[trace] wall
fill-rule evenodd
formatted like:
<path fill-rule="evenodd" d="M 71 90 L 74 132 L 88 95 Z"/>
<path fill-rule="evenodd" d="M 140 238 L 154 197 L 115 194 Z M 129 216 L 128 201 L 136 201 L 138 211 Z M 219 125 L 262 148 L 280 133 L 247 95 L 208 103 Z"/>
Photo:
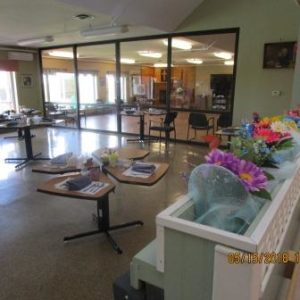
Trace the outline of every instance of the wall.
<path fill-rule="evenodd" d="M 238 27 L 240 28 L 240 34 L 234 109 L 234 123 L 238 124 L 243 117 L 249 117 L 253 111 L 257 111 L 264 115 L 277 114 L 281 113 L 290 106 L 292 91 L 292 86 L 294 70 L 290 69 L 275 69 L 271 70 L 262 68 L 264 44 L 269 42 L 290 41 L 296 41 L 300 22 L 300 10 L 292 0 L 251 0 L 229 0 L 225 1 L 217 0 L 209 0 L 202 3 L 184 22 L 177 30 L 182 31 L 209 30 L 216 29 Z M 283 93 L 278 97 L 271 97 L 272 90 L 279 90 Z"/>
<path fill-rule="evenodd" d="M 38 54 L 34 54 L 34 61 L 17 61 L 18 66 L 18 70 L 16 73 L 16 80 L 18 99 L 19 105 L 25 106 L 29 108 L 34 108 L 42 111 L 42 103 L 41 86 L 39 73 Z M 32 75 L 32 87 L 22 87 L 22 74 L 28 74 Z M 0 59 L 6 60 L 8 56 L 8 51 L 0 50 Z"/>
<path fill-rule="evenodd" d="M 210 80 L 211 74 L 232 74 L 233 72 L 233 67 L 231 66 L 214 66 L 202 65 L 204 66 L 200 66 L 196 67 L 195 91 L 195 95 L 212 95 L 210 85 Z"/>
<path fill-rule="evenodd" d="M 295 107 L 295 106 L 300 104 L 300 29 L 299 27 L 298 41 L 297 54 L 297 58 L 295 70 L 295 74 L 293 84 L 293 88 L 292 99 L 291 108 Z"/>

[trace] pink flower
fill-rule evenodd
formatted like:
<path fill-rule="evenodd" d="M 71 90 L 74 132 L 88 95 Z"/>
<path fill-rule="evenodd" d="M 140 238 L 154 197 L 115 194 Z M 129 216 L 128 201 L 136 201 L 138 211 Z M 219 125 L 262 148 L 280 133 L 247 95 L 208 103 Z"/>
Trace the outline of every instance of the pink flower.
<path fill-rule="evenodd" d="M 205 158 L 207 163 L 216 165 L 221 166 L 231 171 L 238 176 L 247 191 L 252 192 L 258 191 L 266 187 L 268 180 L 263 171 L 253 163 L 249 161 L 242 160 L 233 155 L 233 154 L 221 151 L 222 150 L 215 149 L 208 154 Z"/>
<path fill-rule="evenodd" d="M 226 168 L 231 170 L 237 164 L 239 159 L 232 154 L 230 153 L 224 152 L 220 150 L 216 149 L 214 149 L 206 156 L 205 157 L 206 162 L 210 164 L 213 164 L 225 167 Z"/>
<path fill-rule="evenodd" d="M 238 175 L 242 183 L 248 191 L 253 192 L 258 191 L 265 188 L 267 185 L 268 180 L 263 171 L 253 163 L 249 161 L 244 160 L 240 160 L 239 164 L 237 165 L 237 169 L 233 172 L 237 175 Z"/>

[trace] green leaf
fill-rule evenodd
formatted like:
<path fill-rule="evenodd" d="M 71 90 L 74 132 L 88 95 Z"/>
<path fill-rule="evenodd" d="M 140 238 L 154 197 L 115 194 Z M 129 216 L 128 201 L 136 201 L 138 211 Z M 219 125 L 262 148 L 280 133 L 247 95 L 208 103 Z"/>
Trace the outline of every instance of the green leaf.
<path fill-rule="evenodd" d="M 272 200 L 271 195 L 266 189 L 261 189 L 260 191 L 252 192 L 250 193 L 253 194 L 253 195 L 264 199 L 271 200 Z"/>
<path fill-rule="evenodd" d="M 266 176 L 268 180 L 274 180 L 275 178 L 273 175 L 265 171 L 264 172 L 264 173 Z"/>
<path fill-rule="evenodd" d="M 262 165 L 262 167 L 274 168 L 278 169 L 278 167 L 274 161 L 272 160 L 266 160 Z"/>
<path fill-rule="evenodd" d="M 276 150 L 283 150 L 288 149 L 294 146 L 293 139 L 291 138 L 287 138 L 283 139 L 277 142 L 276 146 Z"/>

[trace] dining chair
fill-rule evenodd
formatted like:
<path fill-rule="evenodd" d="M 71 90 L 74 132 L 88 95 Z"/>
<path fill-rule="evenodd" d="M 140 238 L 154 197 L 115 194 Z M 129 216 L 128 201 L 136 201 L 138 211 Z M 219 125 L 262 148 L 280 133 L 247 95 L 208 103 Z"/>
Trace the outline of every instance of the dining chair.
<path fill-rule="evenodd" d="M 174 138 L 176 143 L 176 133 L 175 120 L 177 116 L 177 112 L 167 112 L 164 119 L 159 125 L 153 125 L 153 122 L 150 118 L 149 123 L 149 137 L 152 130 L 153 131 L 159 131 L 159 140 L 161 143 L 162 132 L 164 132 L 165 136 L 165 140 L 167 144 L 171 132 L 174 132 Z"/>
<path fill-rule="evenodd" d="M 214 119 L 213 117 L 207 118 L 205 114 L 201 113 L 190 113 L 188 121 L 187 140 L 189 140 L 189 136 L 190 128 L 194 129 L 194 140 L 196 137 L 196 131 L 199 130 L 206 130 L 207 134 L 210 132 L 208 131 L 212 129 L 213 135 L 214 133 Z"/>
<path fill-rule="evenodd" d="M 232 119 L 231 114 L 227 113 L 222 113 L 219 117 L 217 121 L 217 130 L 221 128 L 223 128 L 230 127 L 232 124 Z"/>

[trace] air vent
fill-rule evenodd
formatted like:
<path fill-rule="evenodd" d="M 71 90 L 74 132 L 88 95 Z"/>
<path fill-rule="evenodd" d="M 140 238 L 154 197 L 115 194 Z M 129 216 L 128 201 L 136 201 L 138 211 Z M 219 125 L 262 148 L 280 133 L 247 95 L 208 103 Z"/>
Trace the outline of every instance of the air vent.
<path fill-rule="evenodd" d="M 73 19 L 78 20 L 85 20 L 90 19 L 88 20 L 94 19 L 94 16 L 87 14 L 81 13 L 83 14 L 80 14 L 73 16 Z"/>
<path fill-rule="evenodd" d="M 33 61 L 33 55 L 32 53 L 18 52 L 8 52 L 8 60 L 12 60 L 25 61 Z"/>

